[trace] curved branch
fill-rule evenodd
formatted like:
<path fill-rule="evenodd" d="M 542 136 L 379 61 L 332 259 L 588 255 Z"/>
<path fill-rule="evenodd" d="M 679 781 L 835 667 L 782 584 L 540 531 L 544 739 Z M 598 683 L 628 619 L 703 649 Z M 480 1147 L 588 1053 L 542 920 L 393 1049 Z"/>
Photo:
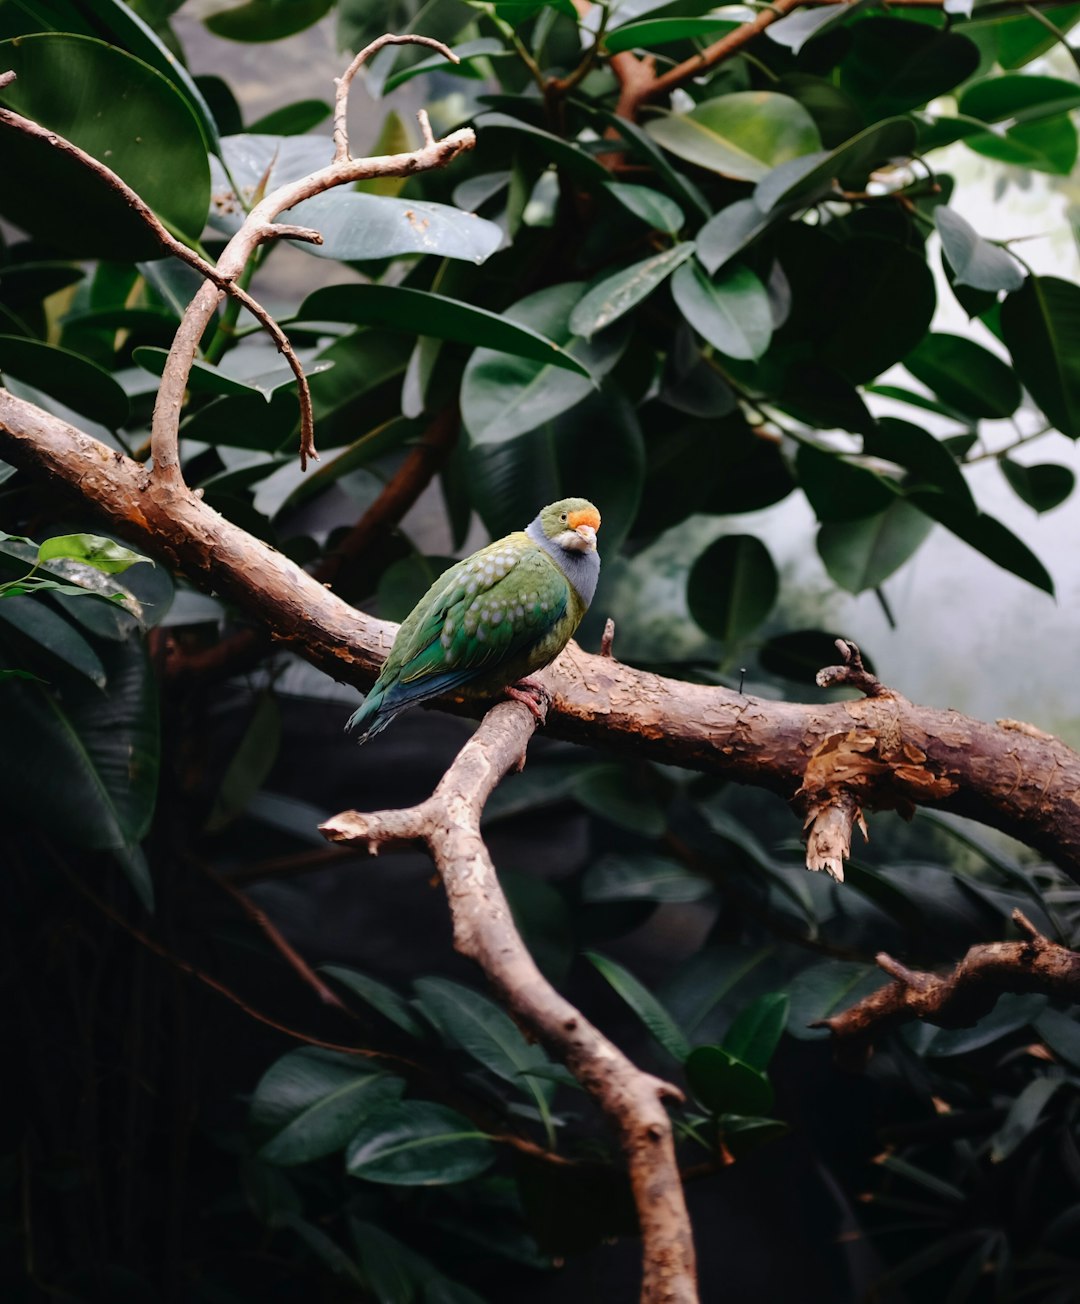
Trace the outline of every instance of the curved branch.
<path fill-rule="evenodd" d="M 707 771 L 772 790 L 807 807 L 822 780 L 827 791 L 844 764 L 844 784 L 863 808 L 912 808 L 927 805 L 956 812 L 1011 834 L 1056 861 L 1080 881 L 1080 756 L 1058 739 L 1015 721 L 983 723 L 955 711 L 919 706 L 896 694 L 825 704 L 784 703 L 747 696 L 726 688 L 686 683 L 623 665 L 611 657 L 590 656 L 572 643 L 548 672 L 553 701 L 547 730 L 557 737 L 610 747 L 633 755 Z M 204 586 L 213 589 L 325 672 L 363 688 L 371 684 L 392 643 L 397 627 L 354 610 L 291 561 L 218 514 L 188 490 L 155 485 L 142 466 L 0 387 L 0 457 L 55 479 L 100 513 L 114 529 Z M 484 705 L 447 700 L 442 705 L 476 715 Z"/>
<path fill-rule="evenodd" d="M 537 724 L 532 712 L 514 701 L 493 707 L 448 770 L 430 798 L 412 809 L 371 813 L 343 812 L 320 827 L 331 842 L 364 845 L 373 856 L 383 846 L 420 841 L 427 844 L 444 884 L 452 916 L 455 949 L 479 964 L 504 1007 L 560 1057 L 597 1102 L 618 1133 L 626 1157 L 644 1246 L 643 1304 L 692 1304 L 696 1299 L 693 1244 L 675 1152 L 671 1124 L 661 1099 L 682 1097 L 676 1088 L 638 1069 L 545 980 L 519 937 L 478 826 L 484 804 L 502 777 L 523 765 L 525 750 Z"/>
<path fill-rule="evenodd" d="M 1042 993 L 1072 1001 L 1080 1000 L 1080 954 L 1047 939 L 1018 908 L 1011 917 L 1027 936 L 1025 941 L 973 945 L 951 973 L 943 975 L 911 970 L 885 953 L 876 956 L 878 965 L 895 980 L 841 1013 L 817 1022 L 811 1026 L 829 1028 L 846 1058 L 865 1061 L 873 1041 L 889 1028 L 917 1019 L 945 1028 L 969 1027 L 990 1011 L 1002 993 Z"/>

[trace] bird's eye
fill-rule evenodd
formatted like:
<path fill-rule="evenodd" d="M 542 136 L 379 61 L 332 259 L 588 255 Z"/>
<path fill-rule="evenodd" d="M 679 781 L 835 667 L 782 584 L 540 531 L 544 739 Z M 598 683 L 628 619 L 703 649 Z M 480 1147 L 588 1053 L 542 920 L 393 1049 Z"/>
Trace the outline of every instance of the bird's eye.
<path fill-rule="evenodd" d="M 567 521 L 567 515 L 568 514 L 564 513 L 560 515 L 560 520 L 564 522 Z"/>

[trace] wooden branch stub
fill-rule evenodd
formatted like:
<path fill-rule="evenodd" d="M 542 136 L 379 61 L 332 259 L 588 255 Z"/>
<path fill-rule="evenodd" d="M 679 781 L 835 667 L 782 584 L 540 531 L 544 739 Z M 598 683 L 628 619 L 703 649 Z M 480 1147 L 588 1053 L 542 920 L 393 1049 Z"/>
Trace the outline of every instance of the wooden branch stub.
<path fill-rule="evenodd" d="M 562 1060 L 597 1103 L 617 1133 L 625 1154 L 643 1240 L 643 1304 L 694 1304 L 697 1299 L 692 1236 L 675 1155 L 673 1133 L 662 1098 L 683 1099 L 678 1088 L 640 1070 L 544 979 L 518 934 L 479 828 L 483 806 L 500 779 L 519 765 L 538 721 L 517 701 L 492 707 L 428 800 L 406 811 L 342 812 L 320 827 L 329 841 L 362 845 L 372 854 L 382 846 L 423 841 L 429 849 L 447 893 L 453 924 L 455 950 L 477 962 L 505 1009 Z"/>
<path fill-rule="evenodd" d="M 1046 938 L 1020 910 L 1013 910 L 1012 920 L 1028 935 L 1021 941 L 974 945 L 950 973 L 943 975 L 914 971 L 883 952 L 877 956 L 877 964 L 895 980 L 842 1012 L 811 1025 L 830 1029 L 839 1047 L 848 1055 L 848 1042 L 855 1058 L 865 1058 L 874 1040 L 890 1028 L 917 1019 L 945 1028 L 969 1027 L 990 1011 L 1001 994 L 1037 992 L 1072 1001 L 1080 1000 L 1080 954 Z"/>
<path fill-rule="evenodd" d="M 803 828 L 807 830 L 806 849 L 806 868 L 812 871 L 826 871 L 835 881 L 844 882 L 843 862 L 849 858 L 853 827 L 857 822 L 865 840 L 870 840 L 863 812 L 851 792 L 842 789 L 822 801 L 811 804 Z"/>
<path fill-rule="evenodd" d="M 891 697 L 898 696 L 880 682 L 865 666 L 858 646 L 852 640 L 836 639 L 835 644 L 843 659 L 843 664 L 823 668 L 817 672 L 816 681 L 819 687 L 825 688 L 843 685 L 857 688 L 868 697 Z"/>

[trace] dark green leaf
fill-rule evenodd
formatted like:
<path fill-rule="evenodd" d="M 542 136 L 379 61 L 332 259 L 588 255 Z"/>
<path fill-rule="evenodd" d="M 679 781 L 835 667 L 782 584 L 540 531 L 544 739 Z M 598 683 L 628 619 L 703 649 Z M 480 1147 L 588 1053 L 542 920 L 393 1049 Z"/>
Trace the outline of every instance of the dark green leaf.
<path fill-rule="evenodd" d="M 685 175 L 674 168 L 665 154 L 641 127 L 627 119 L 613 114 L 605 115 L 607 125 L 646 158 L 658 177 L 686 209 L 695 209 L 699 215 L 707 219 L 713 214 L 707 201 L 696 186 Z"/>
<path fill-rule="evenodd" d="M 607 182 L 605 189 L 621 206 L 655 230 L 674 236 L 681 230 L 686 220 L 683 211 L 675 201 L 658 191 L 646 186 L 616 182 Z"/>
<path fill-rule="evenodd" d="M 462 380 L 461 395 L 463 421 L 473 440 L 478 443 L 501 443 L 538 426 L 575 406 L 593 391 L 593 383 L 588 378 L 559 371 L 551 364 L 515 358 L 491 349 L 477 349 L 469 360 Z M 582 283 L 572 282 L 543 289 L 514 304 L 505 314 L 510 321 L 522 324 L 554 341 L 580 360 L 593 375 L 602 375 L 615 363 L 625 340 L 610 334 L 587 344 L 573 335 L 569 325 L 571 313 L 582 296 Z"/>
<path fill-rule="evenodd" d="M 789 1000 L 786 991 L 764 994 L 740 1012 L 723 1038 L 722 1048 L 735 1059 L 756 1070 L 765 1071 L 782 1036 L 788 1018 Z"/>
<path fill-rule="evenodd" d="M 618 762 L 608 762 L 590 766 L 580 772 L 573 793 L 576 800 L 587 809 L 621 827 L 645 837 L 658 837 L 663 833 L 666 823 L 664 811 L 653 793 L 635 780 L 639 777 Z"/>
<path fill-rule="evenodd" d="M 850 15 L 856 6 L 851 3 L 822 4 L 815 8 L 798 10 L 787 14 L 766 29 L 769 39 L 798 53 L 807 42 Z"/>
<path fill-rule="evenodd" d="M 211 14 L 203 20 L 208 28 L 216 35 L 233 41 L 262 43 L 280 40 L 306 29 L 323 17 L 332 8 L 333 0 L 290 0 L 286 5 L 273 0 L 246 0 L 246 2 Z"/>
<path fill-rule="evenodd" d="M 606 34 L 603 43 L 609 54 L 640 48 L 650 50 L 656 47 L 695 38 L 710 42 L 736 28 L 739 23 L 722 19 L 706 17 L 673 17 L 669 18 L 645 18 L 637 21 L 625 22 Z"/>
<path fill-rule="evenodd" d="M 331 285 L 315 291 L 305 299 L 294 321 L 346 321 L 358 325 L 377 327 L 454 341 L 540 361 L 588 377 L 587 367 L 556 344 L 528 326 L 514 323 L 506 317 L 444 296 L 402 286 L 366 285 Z"/>
<path fill-rule="evenodd" d="M 1075 486 L 1075 476 L 1072 470 L 1066 467 L 1054 464 L 1023 465 L 1003 456 L 998 463 L 1007 481 L 1021 499 L 1038 512 L 1049 511 L 1069 498 Z"/>
<path fill-rule="evenodd" d="M 944 203 L 934 209 L 934 218 L 944 254 L 954 274 L 956 284 L 986 291 L 1015 291 L 1022 285 L 1024 274 L 1021 268 L 1007 252 L 980 237 L 965 219 Z"/>
<path fill-rule="evenodd" d="M 803 1041 L 831 1036 L 827 1029 L 808 1026 L 841 1011 L 884 984 L 881 971 L 875 967 L 838 960 L 827 960 L 801 971 L 791 985 L 788 1030 L 791 1035 Z"/>
<path fill-rule="evenodd" d="M 506 114 L 494 112 L 480 115 L 474 122 L 479 135 L 483 136 L 490 132 L 509 131 L 520 137 L 523 144 L 534 146 L 539 153 L 577 177 L 582 183 L 595 186 L 604 184 L 611 178 L 608 170 L 589 153 L 578 145 L 520 119 Z"/>
<path fill-rule="evenodd" d="M 689 575 L 687 593 L 691 615 L 701 628 L 724 643 L 726 648 L 752 632 L 766 619 L 776 600 L 779 584 L 778 573 L 769 551 L 758 538 L 748 535 L 727 535 L 715 541 L 695 561 Z"/>
<path fill-rule="evenodd" d="M 1054 584 L 1047 570 L 1031 549 L 997 519 L 984 512 L 972 513 L 968 507 L 960 506 L 939 494 L 918 494 L 913 496 L 919 507 L 991 561 L 1052 596 L 1054 592 Z"/>
<path fill-rule="evenodd" d="M 439 1104 L 412 1100 L 379 1107 L 369 1115 L 355 1134 L 347 1152 L 347 1170 L 352 1176 L 379 1183 L 408 1186 L 449 1184 L 466 1180 L 484 1171 L 494 1160 L 494 1150 L 484 1133 L 479 1131 L 463 1116 Z"/>
<path fill-rule="evenodd" d="M 47 662 L 34 667 L 47 676 L 53 668 L 50 663 L 53 659 L 84 677 L 101 689 L 105 687 L 106 673 L 100 657 L 88 641 L 63 617 L 50 607 L 25 594 L 19 601 L 6 600 L 0 608 L 0 637 L 13 630 L 17 632 L 16 647 L 22 648 L 24 639 L 36 645 L 48 654 Z"/>
<path fill-rule="evenodd" d="M 835 661 L 837 635 L 814 629 L 803 629 L 776 635 L 765 642 L 758 651 L 758 660 L 763 669 L 769 673 L 807 686 L 815 684 L 817 671 Z M 863 647 L 862 652 L 864 664 L 870 665 L 871 661 Z"/>
<path fill-rule="evenodd" d="M 750 244 L 774 222 L 783 218 L 783 213 L 764 213 L 752 197 L 728 205 L 708 221 L 697 234 L 696 247 L 698 258 L 710 275 L 719 270 L 724 264 Z"/>
<path fill-rule="evenodd" d="M 587 951 L 586 956 L 619 995 L 630 1007 L 662 1048 L 681 1063 L 690 1052 L 690 1044 L 682 1030 L 652 993 L 623 967 L 607 957 Z"/>
<path fill-rule="evenodd" d="M 762 1115 L 767 1113 L 773 1102 L 773 1089 L 764 1073 L 740 1060 L 721 1046 L 699 1046 L 688 1055 L 685 1064 L 687 1079 L 695 1096 L 712 1114 Z"/>
<path fill-rule="evenodd" d="M 646 124 L 647 135 L 678 157 L 736 180 L 758 181 L 778 165 L 820 149 L 820 137 L 813 120 L 797 100 L 769 91 L 736 92 L 704 102 L 685 114 L 671 113 Z"/>
<path fill-rule="evenodd" d="M 1046 1007 L 1046 997 L 1042 995 L 1005 994 L 999 998 L 993 1010 L 983 1016 L 971 1027 L 956 1029 L 939 1029 L 933 1035 L 925 1051 L 930 1057 L 949 1057 L 968 1053 L 992 1044 L 1034 1023 Z"/>
<path fill-rule="evenodd" d="M 273 1133 L 260 1147 L 259 1158 L 266 1162 L 283 1166 L 305 1163 L 343 1148 L 374 1108 L 399 1098 L 404 1085 L 400 1079 L 372 1070 L 365 1061 L 305 1048 L 280 1058 L 259 1081 L 252 1104 L 252 1120 L 261 1131 Z"/>
<path fill-rule="evenodd" d="M 1012 371 L 999 357 L 967 338 L 943 333 L 930 333 L 904 361 L 905 367 L 948 406 L 974 418 L 1001 419 L 1011 416 L 1018 409 L 1022 397 L 1020 385 Z"/>
<path fill-rule="evenodd" d="M 649 295 L 694 253 L 694 244 L 685 241 L 606 277 L 584 295 L 571 312 L 569 326 L 572 334 L 589 340 L 624 315 Z"/>
<path fill-rule="evenodd" d="M 1027 1138 L 1038 1123 L 1051 1098 L 1063 1083 L 1063 1078 L 1043 1076 L 1030 1081 L 1012 1103 L 1004 1122 L 992 1139 L 990 1157 L 992 1163 L 1002 1163 Z"/>
<path fill-rule="evenodd" d="M 582 899 L 589 902 L 640 900 L 663 902 L 691 902 L 700 900 L 712 893 L 713 887 L 707 880 L 691 872 L 675 859 L 646 852 L 633 853 L 607 853 L 589 868 L 582 883 Z"/>
<path fill-rule="evenodd" d="M 896 499 L 880 514 L 855 520 L 828 522 L 820 528 L 817 539 L 818 551 L 831 577 L 842 588 L 856 594 L 879 586 L 912 556 L 932 529 L 933 523 L 926 515 L 902 499 Z"/>
<path fill-rule="evenodd" d="M 728 356 L 736 359 L 755 360 L 766 351 L 772 336 L 772 320 L 767 291 L 759 279 L 748 267 L 737 265 L 724 268 L 715 279 L 711 279 L 695 259 L 679 267 L 672 280 L 672 291 L 676 304 L 688 322 L 711 345 Z"/>
<path fill-rule="evenodd" d="M 875 123 L 830 151 L 817 153 L 782 164 L 758 182 L 753 196 L 761 212 L 770 212 L 776 208 L 810 203 L 831 193 L 835 182 L 848 189 L 861 188 L 872 171 L 891 158 L 908 156 L 916 146 L 916 129 L 910 118 L 894 117 Z"/>
<path fill-rule="evenodd" d="M 306 200 L 288 211 L 287 222 L 317 229 L 324 237 L 321 245 L 304 243 L 298 247 L 319 257 L 343 261 L 368 261 L 409 254 L 430 254 L 481 264 L 498 249 L 504 238 L 500 228 L 488 220 L 445 204 L 399 198 L 339 188 Z"/>
<path fill-rule="evenodd" d="M 939 440 L 920 427 L 894 417 L 882 417 L 873 430 L 864 435 L 864 452 L 873 457 L 883 458 L 902 467 L 909 473 L 904 482 L 904 491 L 924 510 L 932 513 L 927 505 L 932 494 L 947 500 L 947 505 L 960 512 L 975 513 L 975 505 L 969 487 L 951 451 Z"/>
<path fill-rule="evenodd" d="M 1036 1030 L 1054 1053 L 1066 1062 L 1071 1068 L 1080 1070 L 1080 1023 L 1075 1015 L 1048 1008 L 1039 1015 L 1034 1024 Z"/>
<path fill-rule="evenodd" d="M 331 116 L 332 106 L 322 99 L 305 99 L 281 107 L 272 111 L 251 124 L 247 131 L 252 133 L 276 136 L 302 135 L 307 133 Z"/>
<path fill-rule="evenodd" d="M 155 69 L 119 49 L 90 38 L 67 34 L 39 34 L 0 44 L 0 62 L 19 76 L 0 93 L 2 103 L 61 135 L 116 172 L 166 221 L 194 240 L 201 235 L 209 205 L 210 181 L 203 131 L 189 101 Z M 0 195 L 0 211 L 20 227 L 82 257 L 158 257 L 161 247 L 120 196 L 78 161 L 43 143 L 6 129 L 0 137 L 0 165 L 6 180 Z"/>
<path fill-rule="evenodd" d="M 31 819 L 62 839 L 96 849 L 130 847 L 145 836 L 154 809 L 159 767 L 159 729 L 155 685 L 143 644 L 135 639 L 98 645 L 97 650 L 106 669 L 106 692 L 89 686 L 84 694 L 66 694 L 63 703 L 49 690 L 32 684 L 0 683 L 0 717 L 4 722 L 5 747 L 0 748 L 0 792 L 6 807 L 21 819 Z"/>
<path fill-rule="evenodd" d="M 9 335 L 0 335 L 0 371 L 38 389 L 85 416 L 115 431 L 128 420 L 128 399 L 122 388 L 108 372 L 89 360 L 68 350 L 37 341 Z"/>
<path fill-rule="evenodd" d="M 338 981 L 409 1035 L 418 1038 L 424 1037 L 424 1030 L 415 1017 L 409 1004 L 401 995 L 388 986 L 354 970 L 342 966 L 322 965 L 319 969 Z"/>
<path fill-rule="evenodd" d="M 1080 287 L 1057 277 L 1028 277 L 1021 289 L 1006 298 L 1000 313 L 1003 335 L 1021 381 L 1057 429 L 1074 439 L 1080 438 Z"/>
<path fill-rule="evenodd" d="M 840 67 L 840 86 L 873 117 L 883 117 L 919 107 L 967 80 L 979 65 L 979 49 L 963 35 L 938 30 L 928 25 L 898 18 L 871 17 L 860 21 L 852 26 L 852 49 Z"/>

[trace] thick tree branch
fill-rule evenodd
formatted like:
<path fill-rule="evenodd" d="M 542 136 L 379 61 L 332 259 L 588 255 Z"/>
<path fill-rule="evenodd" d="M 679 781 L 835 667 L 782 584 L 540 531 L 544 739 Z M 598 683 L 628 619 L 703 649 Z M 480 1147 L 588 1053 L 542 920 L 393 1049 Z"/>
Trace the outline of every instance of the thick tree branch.
<path fill-rule="evenodd" d="M 878 965 L 895 980 L 837 1015 L 817 1022 L 814 1026 L 829 1028 L 846 1058 L 856 1062 L 866 1058 L 873 1040 L 890 1028 L 917 1019 L 945 1028 L 969 1027 L 990 1011 L 1002 993 L 1042 993 L 1071 1001 L 1080 1000 L 1080 955 L 1044 937 L 1018 908 L 1011 917 L 1028 937 L 1024 941 L 974 945 L 951 973 L 943 975 L 913 971 L 883 952 L 876 957 Z"/>
<path fill-rule="evenodd" d="M 957 712 L 920 706 L 894 694 L 824 705 L 767 701 L 719 687 L 685 683 L 629 667 L 609 657 L 588 656 L 572 643 L 548 673 L 554 697 L 547 730 L 557 737 L 599 745 L 765 787 L 806 805 L 819 785 L 835 787 L 839 773 L 861 808 L 910 810 L 923 804 L 953 811 L 1009 833 L 1056 861 L 1080 881 L 1080 757 L 1058 739 L 1029 728 L 980 722 Z M 236 605 L 250 618 L 332 676 L 364 688 L 372 682 L 397 629 L 351 608 L 289 560 L 225 519 L 186 489 L 170 490 L 152 482 L 145 468 L 31 404 L 0 388 L 0 457 L 56 479 L 92 507 L 117 531 Z M 478 715 L 484 704 L 467 702 L 456 707 Z"/>
<path fill-rule="evenodd" d="M 329 840 L 364 846 L 374 855 L 383 846 L 420 841 L 427 844 L 446 889 L 453 921 L 455 949 L 479 963 L 503 1005 L 560 1057 L 599 1104 L 619 1135 L 626 1156 L 644 1244 L 644 1277 L 641 1299 L 646 1304 L 688 1304 L 696 1299 L 693 1244 L 675 1155 L 671 1124 L 662 1103 L 663 1096 L 682 1098 L 677 1089 L 640 1070 L 546 982 L 521 941 L 478 827 L 484 804 L 502 777 L 523 763 L 525 750 L 537 723 L 531 712 L 514 701 L 493 708 L 443 777 L 431 798 L 411 809 L 364 814 L 354 811 L 339 814 L 321 827 Z"/>

